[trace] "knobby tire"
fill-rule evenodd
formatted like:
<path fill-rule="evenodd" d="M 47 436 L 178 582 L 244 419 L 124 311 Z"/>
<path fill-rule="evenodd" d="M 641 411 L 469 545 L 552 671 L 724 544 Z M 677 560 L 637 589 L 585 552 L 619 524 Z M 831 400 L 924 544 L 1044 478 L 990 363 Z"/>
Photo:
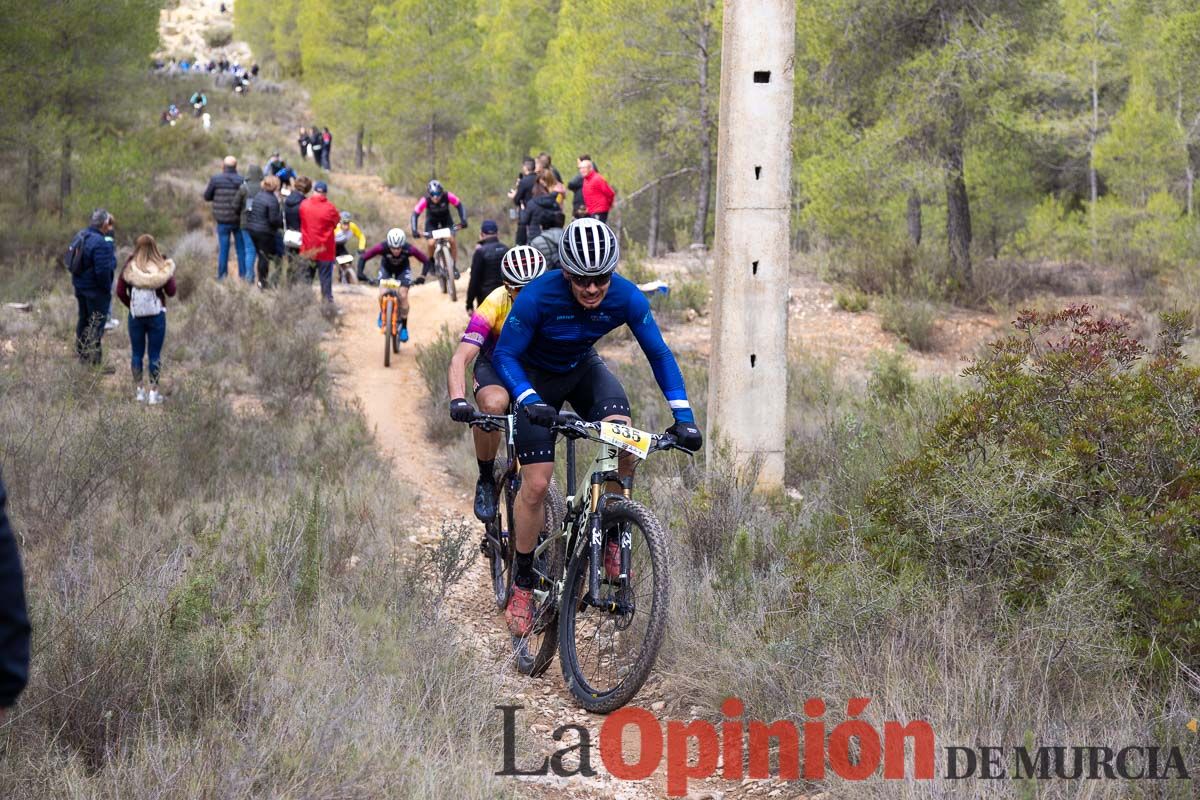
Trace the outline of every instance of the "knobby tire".
<path fill-rule="evenodd" d="M 619 530 L 626 524 L 641 535 L 644 552 L 636 553 L 631 576 L 631 592 L 638 591 L 637 579 L 646 580 L 645 570 L 650 569 L 651 588 L 638 603 L 633 615 L 623 617 L 581 603 L 588 591 L 590 560 L 586 540 L 578 554 L 573 555 L 567 571 L 559 618 L 559 655 L 565 681 L 578 702 L 587 710 L 594 713 L 609 713 L 627 704 L 641 688 L 654 665 L 664 636 L 669 592 L 667 541 L 659 521 L 650 511 L 636 501 L 622 498 L 609 500 L 601 518 L 602 531 Z M 615 629 L 624 621 L 630 629 L 634 620 L 644 627 L 640 642 L 633 643 L 638 648 L 628 664 L 614 670 L 619 679 L 611 685 L 591 685 L 600 682 L 595 676 L 589 677 L 585 663 L 594 652 L 599 670 L 604 652 L 596 642 L 605 626 L 612 627 L 616 641 Z M 581 643 L 576 641 L 577 634 L 587 636 L 587 629 L 596 629 L 597 635 Z M 635 540 L 632 548 L 636 550 L 640 547 Z"/>

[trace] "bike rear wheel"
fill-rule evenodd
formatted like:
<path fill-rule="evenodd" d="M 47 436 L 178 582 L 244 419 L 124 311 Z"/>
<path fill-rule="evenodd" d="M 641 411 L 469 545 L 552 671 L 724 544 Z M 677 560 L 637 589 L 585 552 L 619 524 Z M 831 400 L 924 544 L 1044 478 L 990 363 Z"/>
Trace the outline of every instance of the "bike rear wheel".
<path fill-rule="evenodd" d="M 391 356 L 394 348 L 394 328 L 393 324 L 394 318 L 395 304 L 389 297 L 385 303 L 384 330 L 385 349 L 384 358 L 384 363 L 385 367 L 390 367 Z"/>
<path fill-rule="evenodd" d="M 533 629 L 527 637 L 513 636 L 514 663 L 519 672 L 535 677 L 544 673 L 552 661 L 558 645 L 558 611 L 555 584 L 563 572 L 566 558 L 565 539 L 560 533 L 565 504 L 556 482 L 552 480 L 544 500 L 545 524 L 538 538 L 539 547 L 549 538 L 550 542 L 534 560 L 533 566 L 535 577 L 533 589 L 535 598 Z M 514 573 L 516 545 L 514 536 L 509 536 L 510 582 Z M 513 497 L 505 497 L 505 507 L 511 521 Z"/>
<path fill-rule="evenodd" d="M 666 537 L 655 515 L 638 502 L 621 498 L 608 501 L 600 521 L 607 540 L 630 535 L 630 570 L 627 580 L 607 579 L 600 563 L 600 598 L 589 598 L 599 604 L 618 603 L 621 609 L 613 612 L 588 601 L 591 561 L 586 541 L 568 567 L 559 616 L 560 658 L 564 679 L 581 706 L 594 713 L 608 713 L 628 703 L 647 679 L 656 659 L 664 636 L 669 592 Z"/>

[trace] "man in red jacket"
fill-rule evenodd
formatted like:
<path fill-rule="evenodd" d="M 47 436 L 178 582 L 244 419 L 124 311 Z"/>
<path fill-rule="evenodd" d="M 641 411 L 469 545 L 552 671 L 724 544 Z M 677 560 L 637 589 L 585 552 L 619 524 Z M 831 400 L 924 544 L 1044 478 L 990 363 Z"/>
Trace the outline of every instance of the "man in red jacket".
<path fill-rule="evenodd" d="M 580 156 L 577 163 L 580 174 L 583 180 L 582 193 L 588 215 L 606 223 L 608 215 L 614 203 L 615 192 L 602 175 L 596 171 L 590 156 L 585 154 Z"/>
<path fill-rule="evenodd" d="M 340 212 L 327 197 L 328 186 L 324 181 L 317 181 L 313 187 L 313 193 L 300 204 L 299 213 L 301 225 L 301 256 L 315 262 L 320 281 L 323 301 L 332 302 L 332 282 L 333 266 L 336 255 L 335 230 L 340 221 Z M 310 282 L 312 274 L 310 270 Z"/>

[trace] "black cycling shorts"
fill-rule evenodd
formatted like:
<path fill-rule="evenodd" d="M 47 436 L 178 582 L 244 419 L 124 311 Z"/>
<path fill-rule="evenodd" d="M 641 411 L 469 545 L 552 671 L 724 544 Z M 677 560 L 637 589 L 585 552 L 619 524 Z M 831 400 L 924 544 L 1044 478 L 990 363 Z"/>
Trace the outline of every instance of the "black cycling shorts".
<path fill-rule="evenodd" d="M 476 359 L 474 365 L 474 393 L 477 394 L 479 390 L 488 386 L 499 386 L 506 389 L 507 388 L 496 371 L 489 357 L 480 354 Z"/>
<path fill-rule="evenodd" d="M 531 384 L 543 401 L 561 411 L 564 403 L 569 403 L 573 411 L 588 421 L 598 421 L 613 415 L 630 416 L 630 405 L 622 385 L 598 354 L 593 351 L 568 373 L 553 373 L 523 365 Z M 550 429 L 532 424 L 524 413 L 518 412 L 516 416 L 515 443 L 518 458 L 524 464 L 553 462 L 556 436 Z"/>
<path fill-rule="evenodd" d="M 380 271 L 378 276 L 379 280 L 392 279 L 400 280 L 402 287 L 410 287 L 412 283 L 411 267 L 406 266 L 397 274 L 392 273 L 385 264 L 381 264 Z"/>

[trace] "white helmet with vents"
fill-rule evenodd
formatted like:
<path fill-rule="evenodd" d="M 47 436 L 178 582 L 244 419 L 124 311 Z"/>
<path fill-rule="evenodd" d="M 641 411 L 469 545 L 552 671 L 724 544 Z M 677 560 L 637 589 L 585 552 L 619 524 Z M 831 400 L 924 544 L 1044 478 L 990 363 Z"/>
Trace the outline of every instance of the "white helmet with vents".
<path fill-rule="evenodd" d="M 519 287 L 525 285 L 545 272 L 548 263 L 543 253 L 534 247 L 527 245 L 519 245 L 508 250 L 503 256 L 500 267 L 502 276 L 505 282 L 510 285 Z"/>
<path fill-rule="evenodd" d="M 559 247 L 559 254 L 562 268 L 569 273 L 584 276 L 598 276 L 610 273 L 615 269 L 619 259 L 619 248 L 617 239 L 611 228 L 603 222 L 594 218 L 580 218 L 571 222 L 564 231 Z"/>

